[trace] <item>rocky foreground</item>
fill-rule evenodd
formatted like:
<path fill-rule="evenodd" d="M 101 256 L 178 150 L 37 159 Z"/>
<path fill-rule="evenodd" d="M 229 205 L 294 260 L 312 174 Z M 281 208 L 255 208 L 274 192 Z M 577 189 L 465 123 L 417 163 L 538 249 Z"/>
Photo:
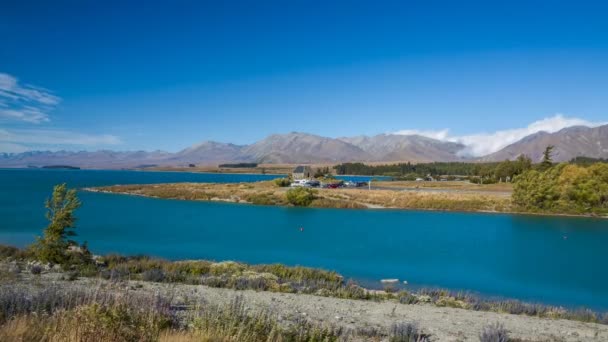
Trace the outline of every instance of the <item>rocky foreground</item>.
<path fill-rule="evenodd" d="M 393 302 L 379 302 L 341 299 L 301 294 L 247 291 L 239 291 L 195 285 L 174 284 L 137 281 L 122 281 L 116 282 L 95 278 L 81 278 L 74 280 L 66 280 L 65 274 L 51 272 L 39 275 L 23 274 L 19 277 L 2 281 L 0 286 L 19 287 L 26 288 L 33 292 L 56 285 L 65 288 L 80 288 L 116 291 L 127 291 L 132 294 L 153 294 L 169 298 L 174 306 L 186 309 L 194 303 L 223 306 L 228 305 L 237 297 L 241 297 L 247 309 L 254 313 L 260 310 L 270 310 L 283 325 L 303 319 L 323 325 L 339 326 L 348 330 L 359 331 L 385 330 L 395 323 L 407 322 L 416 324 L 425 334 L 429 334 L 432 341 L 479 341 L 479 334 L 486 325 L 499 322 L 510 332 L 511 340 L 528 341 L 608 341 L 608 325 L 516 315 L 474 311 L 423 304 L 410 305 Z"/>

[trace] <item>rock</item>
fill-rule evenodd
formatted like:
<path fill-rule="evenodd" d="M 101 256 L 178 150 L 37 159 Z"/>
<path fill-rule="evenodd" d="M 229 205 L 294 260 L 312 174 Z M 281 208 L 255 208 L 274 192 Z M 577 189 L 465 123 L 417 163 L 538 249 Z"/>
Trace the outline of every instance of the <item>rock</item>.
<path fill-rule="evenodd" d="M 399 281 L 399 279 L 383 279 L 382 278 L 381 283 L 386 284 L 391 284 L 398 283 Z"/>
<path fill-rule="evenodd" d="M 427 295 L 422 295 L 418 296 L 418 298 L 419 301 L 424 303 L 428 303 L 432 301 L 431 297 Z"/>

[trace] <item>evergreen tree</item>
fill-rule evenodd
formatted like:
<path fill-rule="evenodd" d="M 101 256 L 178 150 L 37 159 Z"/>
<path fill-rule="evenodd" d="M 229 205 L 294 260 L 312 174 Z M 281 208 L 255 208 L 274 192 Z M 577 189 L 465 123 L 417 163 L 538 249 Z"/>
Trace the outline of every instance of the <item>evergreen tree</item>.
<path fill-rule="evenodd" d="M 81 203 L 77 197 L 75 189 L 67 189 L 66 183 L 54 186 L 53 194 L 51 198 L 46 200 L 45 205 L 47 210 L 46 217 L 49 221 L 49 225 L 45 229 L 42 237 L 37 237 L 37 241 L 33 244 L 32 249 L 38 260 L 54 264 L 66 265 L 70 261 L 69 248 L 78 245 L 72 238 L 77 235 L 74 230 L 76 219 L 73 212 L 80 207 Z M 88 251 L 85 246 L 84 250 L 88 255 Z"/>
<path fill-rule="evenodd" d="M 552 153 L 554 146 L 550 145 L 549 146 L 548 145 L 543 153 L 543 159 L 540 165 L 541 170 L 545 170 L 553 166 Z"/>

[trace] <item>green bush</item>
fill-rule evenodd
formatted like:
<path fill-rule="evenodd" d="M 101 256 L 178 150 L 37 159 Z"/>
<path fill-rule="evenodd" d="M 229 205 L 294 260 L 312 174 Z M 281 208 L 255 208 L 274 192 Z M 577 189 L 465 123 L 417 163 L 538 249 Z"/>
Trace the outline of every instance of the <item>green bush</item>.
<path fill-rule="evenodd" d="M 302 187 L 297 187 L 299 188 L 294 188 L 287 191 L 286 196 L 289 203 L 295 206 L 309 206 L 315 198 L 315 191 L 311 189 Z"/>
<path fill-rule="evenodd" d="M 275 185 L 276 185 L 279 187 L 286 187 L 290 186 L 291 182 L 292 181 L 288 178 L 278 178 L 274 180 Z"/>
<path fill-rule="evenodd" d="M 608 213 L 608 165 L 601 163 L 595 164 L 588 167 L 564 163 L 548 168 L 544 171 L 532 170 L 526 172 L 515 179 L 514 191 L 512 197 L 513 203 L 523 210 L 537 212 L 550 212 L 572 214 L 582 214 L 586 213 L 603 214 Z"/>

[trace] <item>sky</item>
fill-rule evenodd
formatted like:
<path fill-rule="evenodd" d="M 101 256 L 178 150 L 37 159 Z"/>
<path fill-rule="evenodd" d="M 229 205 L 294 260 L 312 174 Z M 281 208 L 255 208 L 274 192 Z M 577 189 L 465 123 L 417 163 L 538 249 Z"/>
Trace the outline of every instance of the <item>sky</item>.
<path fill-rule="evenodd" d="M 487 154 L 538 130 L 555 131 L 570 125 L 598 126 L 608 120 L 608 2 L 602 1 L 238 1 L 155 1 L 143 3 L 139 1 L 21 1 L 0 2 L 0 152 L 21 152 L 31 150 L 162 150 L 174 152 L 204 140 L 250 144 L 271 134 L 295 131 L 334 137 L 389 133 L 416 134 L 465 143 L 473 156 Z"/>

